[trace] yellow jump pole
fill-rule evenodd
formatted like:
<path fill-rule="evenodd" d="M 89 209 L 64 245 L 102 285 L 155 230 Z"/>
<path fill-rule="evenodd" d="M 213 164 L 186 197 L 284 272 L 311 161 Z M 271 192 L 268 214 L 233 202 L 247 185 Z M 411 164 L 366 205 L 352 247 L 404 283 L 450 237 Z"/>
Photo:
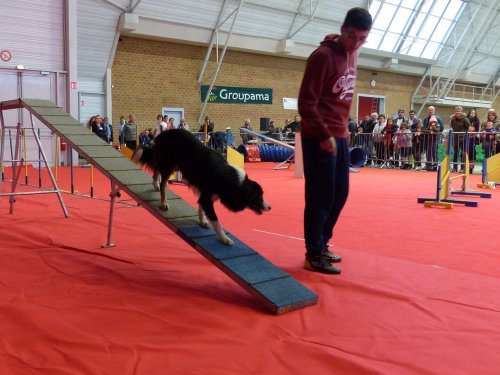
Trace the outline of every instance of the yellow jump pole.
<path fill-rule="evenodd" d="M 137 148 L 139 144 L 139 132 L 137 124 L 136 125 L 136 130 L 135 128 L 136 136 L 135 148 Z"/>
<path fill-rule="evenodd" d="M 26 133 L 24 129 L 23 130 L 23 151 L 25 163 L 24 162 L 25 180 L 25 184 L 28 185 L 28 165 L 26 161 L 27 159 L 27 148 Z"/>

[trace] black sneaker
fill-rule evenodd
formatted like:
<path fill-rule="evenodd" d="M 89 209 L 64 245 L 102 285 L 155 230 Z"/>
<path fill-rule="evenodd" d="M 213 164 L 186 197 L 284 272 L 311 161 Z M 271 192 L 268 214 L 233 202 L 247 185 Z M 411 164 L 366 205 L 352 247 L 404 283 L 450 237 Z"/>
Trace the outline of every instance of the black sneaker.
<path fill-rule="evenodd" d="M 327 274 L 341 274 L 341 269 L 330 264 L 326 257 L 322 255 L 318 255 L 320 256 L 310 257 L 306 256 L 304 264 L 304 269 L 316 272 Z"/>
<path fill-rule="evenodd" d="M 327 249 L 325 250 L 324 250 L 322 254 L 329 262 L 334 263 L 341 262 L 342 260 L 342 258 L 340 256 L 333 253 Z"/>

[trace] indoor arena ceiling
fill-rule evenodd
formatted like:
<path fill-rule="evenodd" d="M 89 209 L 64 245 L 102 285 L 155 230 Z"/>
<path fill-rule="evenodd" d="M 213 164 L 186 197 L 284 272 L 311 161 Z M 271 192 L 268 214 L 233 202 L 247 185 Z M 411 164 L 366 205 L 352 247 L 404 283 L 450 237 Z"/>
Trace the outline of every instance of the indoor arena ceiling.
<path fill-rule="evenodd" d="M 78 0 L 78 64 L 80 81 L 102 80 L 107 68 L 111 65 L 118 37 L 122 35 L 208 46 L 213 35 L 217 35 L 218 46 L 223 46 L 230 32 L 227 45 L 231 49 L 305 59 L 327 34 L 338 31 L 348 9 L 356 6 L 369 8 L 374 18 L 374 25 L 367 44 L 360 51 L 359 65 L 365 68 L 421 75 L 430 69 L 456 76 L 457 80 L 485 84 L 489 81 L 497 82 L 500 75 L 500 1 L 494 0 L 344 0 Z M 439 25 L 448 25 L 446 29 L 439 29 Z"/>

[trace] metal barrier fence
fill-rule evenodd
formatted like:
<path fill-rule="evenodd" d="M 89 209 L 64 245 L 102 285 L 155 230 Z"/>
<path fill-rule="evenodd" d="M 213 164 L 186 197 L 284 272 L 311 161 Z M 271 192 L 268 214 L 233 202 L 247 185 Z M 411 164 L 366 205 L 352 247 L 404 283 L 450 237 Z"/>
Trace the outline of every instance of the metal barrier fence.
<path fill-rule="evenodd" d="M 382 168 L 394 168 L 424 170 L 437 170 L 437 163 L 442 161 L 445 156 L 448 133 L 429 133 L 398 132 L 390 134 L 361 133 L 351 134 L 350 147 L 359 147 L 363 148 L 367 156 L 365 165 Z M 500 133 L 492 131 L 493 132 L 453 132 L 452 171 L 458 171 L 462 169 L 465 162 L 465 155 L 468 154 L 472 173 L 475 166 L 481 166 L 483 159 L 500 152 Z"/>

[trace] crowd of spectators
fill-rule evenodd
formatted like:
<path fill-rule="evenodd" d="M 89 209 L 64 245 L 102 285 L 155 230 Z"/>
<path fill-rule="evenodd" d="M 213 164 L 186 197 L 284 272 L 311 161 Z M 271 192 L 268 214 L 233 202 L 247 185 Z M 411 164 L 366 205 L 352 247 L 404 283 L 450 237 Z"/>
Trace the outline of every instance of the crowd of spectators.
<path fill-rule="evenodd" d="M 452 142 L 452 171 L 462 171 L 465 163 L 465 155 L 469 156 L 472 171 L 476 155 L 476 146 L 479 145 L 484 152 L 484 156 L 488 157 L 500 151 L 500 122 L 494 109 L 488 110 L 486 121 L 481 123 L 475 109 L 470 109 L 466 115 L 462 107 L 456 106 L 454 113 L 447 123 L 454 134 L 453 139 L 448 140 L 444 134 L 445 122 L 441 116 L 437 114 L 434 106 L 429 106 L 425 117 L 421 119 L 416 117 L 415 111 L 411 110 L 406 117 L 404 109 L 399 109 L 397 115 L 389 116 L 374 112 L 367 116 L 358 124 L 350 118 L 348 125 L 352 147 L 363 147 L 367 156 L 367 165 L 378 166 L 382 168 L 421 169 L 436 171 L 438 161 L 438 146 L 444 142 Z"/>
<path fill-rule="evenodd" d="M 183 118 L 176 125 L 174 118 L 158 114 L 154 127 L 145 128 L 139 132 L 139 126 L 136 121 L 136 115 L 130 114 L 127 121 L 125 116 L 120 116 L 119 122 L 117 126 L 118 131 L 117 148 L 125 147 L 132 149 L 139 147 L 150 147 L 155 137 L 163 131 L 179 128 L 180 129 L 189 130 L 189 126 Z M 89 127 L 97 136 L 105 141 L 109 144 L 113 144 L 115 140 L 113 133 L 113 127 L 108 118 L 100 115 L 94 115 L 89 121 Z"/>

